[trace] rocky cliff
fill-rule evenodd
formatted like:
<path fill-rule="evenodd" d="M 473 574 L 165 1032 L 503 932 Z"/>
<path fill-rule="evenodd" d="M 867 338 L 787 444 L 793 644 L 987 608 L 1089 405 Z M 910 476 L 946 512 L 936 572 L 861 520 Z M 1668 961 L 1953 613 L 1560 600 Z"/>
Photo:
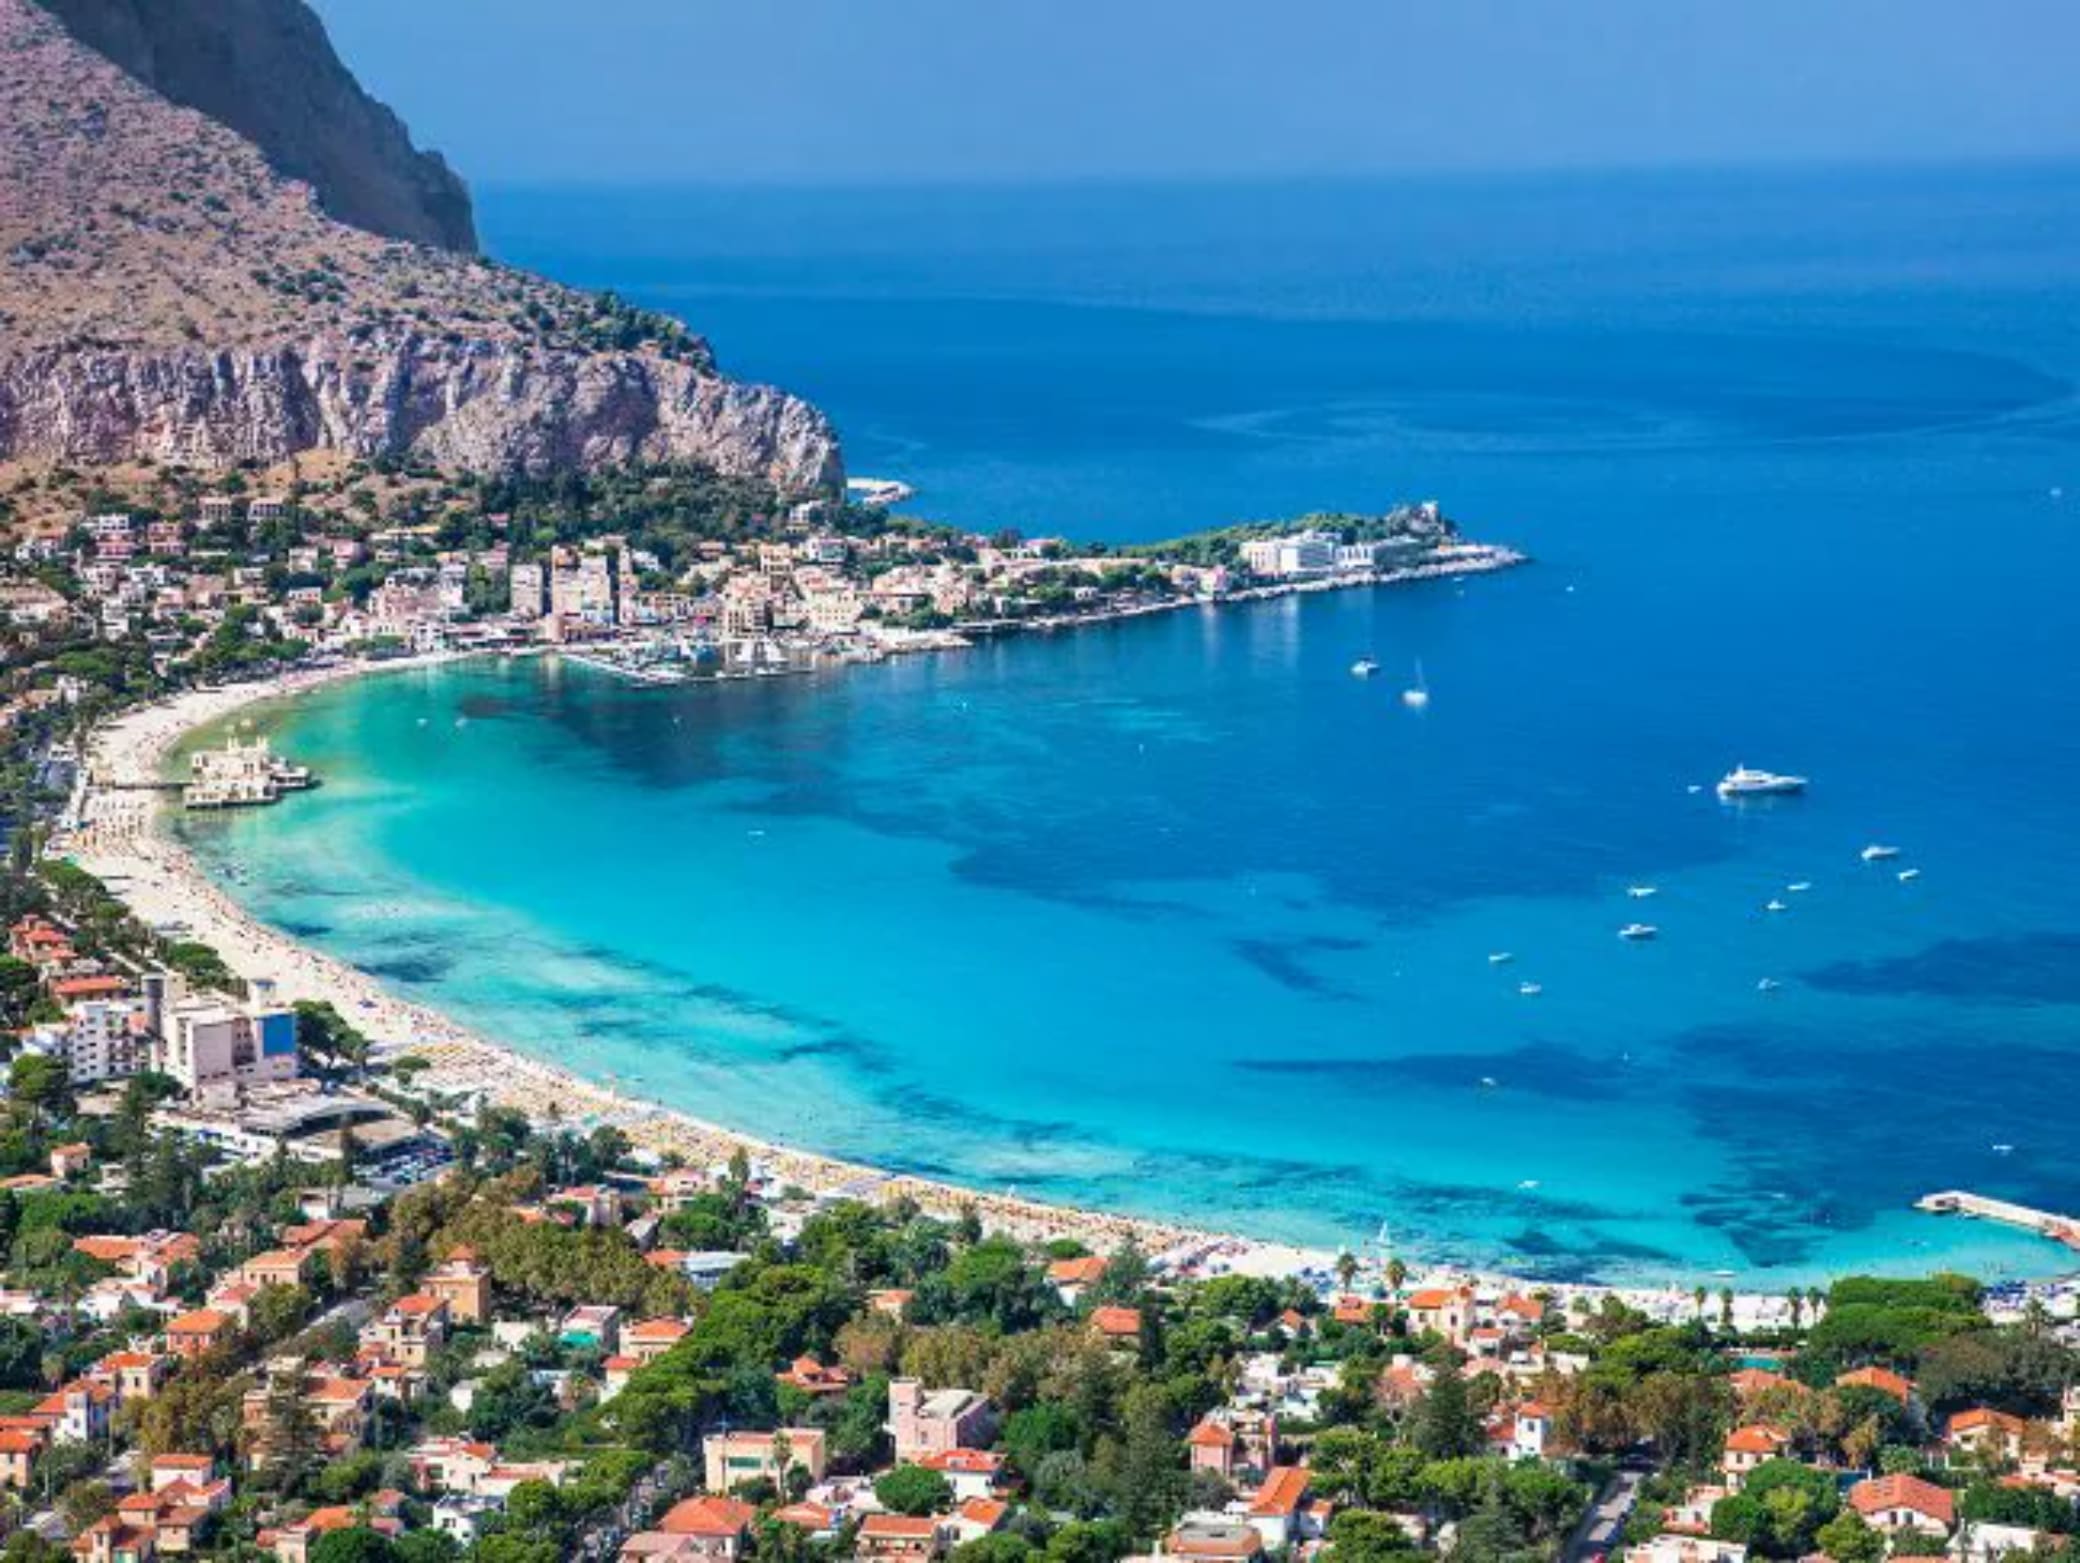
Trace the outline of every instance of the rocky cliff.
<path fill-rule="evenodd" d="M 468 190 L 437 154 L 418 151 L 398 116 L 366 94 L 337 57 L 319 20 L 302 0 L 211 0 L 207 5 L 166 0 L 39 0 L 75 37 L 166 98 L 199 111 L 254 143 L 278 172 L 310 184 L 328 214 L 375 234 L 471 252 L 477 245 Z"/>
<path fill-rule="evenodd" d="M 0 458 L 109 462 L 142 456 L 207 465 L 249 459 L 272 462 L 312 449 L 422 459 L 466 469 L 547 471 L 633 459 L 698 461 L 800 492 L 842 481 L 837 440 L 819 411 L 784 393 L 723 378 L 706 343 L 671 320 L 446 249 L 391 240 L 339 222 L 323 210 L 310 185 L 284 176 L 256 145 L 198 111 L 176 105 L 81 42 L 30 0 L 0 0 Z M 198 0 L 151 0 L 170 13 L 207 10 Z"/>

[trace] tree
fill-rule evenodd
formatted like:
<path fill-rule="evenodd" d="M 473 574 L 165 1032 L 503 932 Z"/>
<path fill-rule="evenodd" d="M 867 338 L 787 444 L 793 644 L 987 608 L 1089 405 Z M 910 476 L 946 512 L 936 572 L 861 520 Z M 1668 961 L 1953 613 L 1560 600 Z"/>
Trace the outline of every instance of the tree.
<path fill-rule="evenodd" d="M 9 1074 L 9 1097 L 33 1110 L 39 1122 L 45 1115 L 60 1112 L 69 1100 L 70 1089 L 66 1066 L 61 1060 L 38 1054 L 23 1054 L 13 1059 Z"/>
<path fill-rule="evenodd" d="M 1035 1548 L 1021 1535 L 1005 1532 L 984 1535 L 955 1547 L 950 1555 L 954 1563 L 1026 1563 L 1035 1556 Z"/>
<path fill-rule="evenodd" d="M 1045 1551 L 1050 1563 L 1114 1563 L 1130 1550 L 1130 1539 L 1121 1525 L 1114 1521 L 1101 1520 L 1086 1522 L 1072 1522 L 1059 1527 L 1048 1539 Z"/>
<path fill-rule="evenodd" d="M 1335 1262 L 1335 1269 L 1340 1289 L 1346 1292 L 1350 1290 L 1357 1274 L 1358 1264 L 1357 1257 L 1346 1248 L 1339 1253 Z"/>
<path fill-rule="evenodd" d="M 1455 1361 L 1449 1361 L 1436 1373 L 1419 1406 L 1412 1434 L 1414 1445 L 1431 1459 L 1438 1460 L 1480 1454 L 1485 1444 L 1483 1427 L 1469 1401 L 1466 1381 Z"/>
<path fill-rule="evenodd" d="M 952 1489 L 945 1475 L 907 1462 L 896 1467 L 874 1483 L 875 1496 L 885 1509 L 901 1515 L 922 1516 L 942 1511 L 951 1503 Z"/>
<path fill-rule="evenodd" d="M 325 1533 L 312 1545 L 308 1553 L 309 1563 L 398 1563 L 398 1553 L 396 1545 L 380 1533 L 366 1526 L 353 1526 Z"/>
<path fill-rule="evenodd" d="M 68 1487 L 59 1498 L 58 1509 L 69 1531 L 76 1535 L 115 1510 L 117 1501 L 114 1492 L 106 1481 L 90 1480 L 76 1483 Z"/>
<path fill-rule="evenodd" d="M 1329 1534 L 1333 1557 L 1344 1563 L 1377 1563 L 1383 1559 L 1401 1560 L 1413 1555 L 1417 1549 L 1399 1521 L 1393 1515 L 1361 1509 L 1345 1509 L 1337 1512 L 1331 1522 Z"/>

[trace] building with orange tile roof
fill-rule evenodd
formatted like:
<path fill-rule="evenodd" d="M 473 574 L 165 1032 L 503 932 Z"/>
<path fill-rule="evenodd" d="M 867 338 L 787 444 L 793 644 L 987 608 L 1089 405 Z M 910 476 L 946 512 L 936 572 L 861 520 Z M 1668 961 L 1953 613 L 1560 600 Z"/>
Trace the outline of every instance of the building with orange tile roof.
<path fill-rule="evenodd" d="M 621 1349 L 645 1364 L 656 1360 L 667 1352 L 687 1335 L 689 1327 L 682 1319 L 664 1317 L 642 1320 L 628 1326 L 621 1332 Z"/>
<path fill-rule="evenodd" d="M 666 1535 L 693 1538 L 699 1546 L 698 1556 L 733 1562 L 745 1549 L 750 1526 L 758 1514 L 754 1506 L 731 1498 L 710 1494 L 683 1500 L 670 1509 L 658 1522 L 657 1531 Z"/>
<path fill-rule="evenodd" d="M 915 1517 L 886 1513 L 872 1513 L 862 1521 L 857 1537 L 856 1557 L 890 1563 L 926 1563 L 943 1555 L 947 1548 L 947 1527 L 931 1516 Z"/>
<path fill-rule="evenodd" d="M 2019 1417 L 1981 1405 L 1950 1416 L 1944 1426 L 1942 1441 L 1953 1450 L 1962 1450 L 1994 1458 L 2012 1460 L 2020 1458 L 2028 1428 L 2026 1421 Z"/>
<path fill-rule="evenodd" d="M 1258 1531 L 1266 1548 L 1277 1551 L 1297 1539 L 1298 1517 L 1308 1494 L 1309 1472 L 1300 1466 L 1278 1466 L 1269 1472 L 1250 1503 L 1247 1516 L 1250 1526 Z"/>
<path fill-rule="evenodd" d="M 1095 1308 L 1089 1316 L 1090 1327 L 1098 1335 L 1116 1346 L 1133 1347 L 1138 1345 L 1142 1328 L 1142 1316 L 1138 1309 L 1112 1305 Z"/>
<path fill-rule="evenodd" d="M 22 1490 L 29 1486 L 34 1462 L 45 1447 L 46 1439 L 43 1434 L 20 1428 L 0 1428 L 0 1487 Z"/>
<path fill-rule="evenodd" d="M 1894 1371 L 1878 1366 L 1867 1366 L 1839 1374 L 1835 1380 L 1836 1387 L 1863 1387 L 1877 1390 L 1890 1396 L 1906 1406 L 1914 1401 L 1916 1389 L 1913 1381 Z"/>
<path fill-rule="evenodd" d="M 1864 1480 L 1850 1488 L 1846 1497 L 1850 1507 L 1874 1528 L 1888 1532 L 1932 1530 L 1946 1533 L 1955 1525 L 1955 1496 L 1950 1491 L 1911 1474 L 1892 1474 Z"/>
<path fill-rule="evenodd" d="M 1046 1279 L 1067 1306 L 1075 1307 L 1092 1286 L 1102 1279 L 1108 1267 L 1109 1261 L 1099 1255 L 1053 1261 L 1046 1268 Z"/>
<path fill-rule="evenodd" d="M 188 1360 L 200 1357 L 224 1344 L 231 1334 L 231 1321 L 223 1314 L 213 1309 L 205 1308 L 183 1314 L 169 1321 L 166 1327 L 166 1337 L 169 1350 L 175 1355 Z"/>
<path fill-rule="evenodd" d="M 841 1366 L 825 1366 L 812 1356 L 804 1355 L 796 1358 L 790 1366 L 776 1375 L 777 1381 L 791 1385 L 813 1398 L 846 1393 L 855 1383 L 854 1374 Z"/>
<path fill-rule="evenodd" d="M 1748 1474 L 1761 1464 L 1782 1454 L 1788 1444 L 1786 1436 L 1775 1429 L 1761 1424 L 1751 1424 L 1736 1429 L 1727 1437 L 1722 1458 L 1722 1471 L 1729 1489 L 1738 1492 Z"/>

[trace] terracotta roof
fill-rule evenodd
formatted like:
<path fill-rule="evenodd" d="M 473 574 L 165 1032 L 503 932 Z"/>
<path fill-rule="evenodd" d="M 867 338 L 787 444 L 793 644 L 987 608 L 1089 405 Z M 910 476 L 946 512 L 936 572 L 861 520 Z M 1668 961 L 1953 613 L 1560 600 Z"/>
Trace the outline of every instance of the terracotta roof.
<path fill-rule="evenodd" d="M 1413 1310 L 1435 1310 L 1450 1306 L 1457 1298 L 1457 1294 L 1448 1288 L 1431 1288 L 1416 1291 L 1408 1298 L 1408 1307 Z"/>
<path fill-rule="evenodd" d="M 1882 1391 L 1904 1403 L 1912 1396 L 1915 1386 L 1911 1380 L 1891 1370 L 1875 1366 L 1868 1366 L 1840 1374 L 1835 1381 L 1838 1387 L 1862 1386 Z"/>
<path fill-rule="evenodd" d="M 990 1451 L 956 1447 L 921 1457 L 916 1463 L 926 1468 L 944 1472 L 994 1475 L 1002 1468 L 1003 1456 Z"/>
<path fill-rule="evenodd" d="M 1774 1454 L 1787 1443 L 1785 1436 L 1774 1429 L 1759 1425 L 1749 1425 L 1737 1429 L 1727 1437 L 1725 1446 L 1728 1451 L 1745 1453 Z"/>
<path fill-rule="evenodd" d="M 668 1534 L 727 1537 L 735 1535 L 750 1524 L 757 1512 L 753 1506 L 727 1497 L 706 1495 L 683 1500 L 668 1511 L 658 1523 L 658 1529 Z"/>
<path fill-rule="evenodd" d="M 1058 1285 L 1065 1284 L 1085 1285 L 1094 1283 L 1102 1277 L 1109 1263 L 1104 1257 L 1087 1256 L 1078 1258 L 1054 1261 L 1048 1265 L 1046 1274 L 1049 1281 Z"/>
<path fill-rule="evenodd" d="M 1009 1505 L 1001 1501 L 983 1497 L 975 1497 L 964 1501 L 958 1508 L 957 1512 L 962 1519 L 994 1530 L 1008 1512 Z"/>
<path fill-rule="evenodd" d="M 2026 1430 L 2026 1422 L 2021 1418 L 1983 1406 L 1957 1413 L 1949 1418 L 1945 1427 L 1945 1438 L 1951 1438 L 1983 1428 L 1992 1428 L 2010 1436 L 2021 1436 Z"/>
<path fill-rule="evenodd" d="M 1783 1375 L 1759 1368 L 1745 1368 L 1730 1374 L 1729 1382 L 1737 1395 L 1745 1399 L 1793 1382 Z"/>
<path fill-rule="evenodd" d="M 1281 1466 L 1272 1469 L 1263 1482 L 1249 1510 L 1251 1516 L 1291 1516 L 1298 1510 L 1307 1490 L 1309 1474 L 1303 1467 Z"/>
<path fill-rule="evenodd" d="M 1199 1447 L 1220 1448 L 1232 1446 L 1235 1441 L 1235 1434 L 1226 1424 L 1208 1419 L 1201 1421 L 1192 1428 L 1187 1438 L 1188 1444 Z"/>
<path fill-rule="evenodd" d="M 1848 1503 L 1859 1513 L 1867 1516 L 1891 1509 L 1903 1508 L 1939 1521 L 1946 1529 L 1955 1521 L 1955 1498 L 1951 1492 L 1910 1474 L 1894 1474 L 1858 1482 L 1847 1494 Z"/>
<path fill-rule="evenodd" d="M 1089 1321 L 1099 1333 L 1109 1336 L 1121 1337 L 1138 1335 L 1141 1329 L 1142 1321 L 1140 1312 L 1136 1309 L 1114 1306 L 1103 1306 L 1092 1311 Z"/>
<path fill-rule="evenodd" d="M 654 1318 L 635 1323 L 622 1332 L 624 1340 L 676 1342 L 688 1333 L 688 1326 L 681 1320 L 674 1318 Z"/>
<path fill-rule="evenodd" d="M 928 1540 L 936 1537 L 938 1521 L 931 1516 L 915 1517 L 886 1513 L 875 1513 L 867 1516 L 862 1523 L 860 1535 L 867 1539 L 910 1540 Z"/>

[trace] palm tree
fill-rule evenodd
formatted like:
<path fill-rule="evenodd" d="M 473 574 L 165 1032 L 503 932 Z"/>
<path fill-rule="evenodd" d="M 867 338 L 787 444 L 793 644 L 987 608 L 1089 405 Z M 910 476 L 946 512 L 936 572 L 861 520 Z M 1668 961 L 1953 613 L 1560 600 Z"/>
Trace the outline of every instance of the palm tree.
<path fill-rule="evenodd" d="M 1720 1296 L 1722 1328 L 1730 1331 L 1733 1326 L 1734 1292 L 1731 1287 L 1721 1289 Z"/>
<path fill-rule="evenodd" d="M 1805 1305 L 1803 1290 L 1795 1287 L 1789 1291 L 1787 1298 L 1789 1304 L 1792 1326 L 1794 1330 L 1801 1328 Z"/>
<path fill-rule="evenodd" d="M 1395 1257 L 1389 1259 L 1385 1268 L 1390 1288 L 1398 1294 L 1407 1278 L 1407 1266 L 1401 1259 Z"/>
<path fill-rule="evenodd" d="M 1695 1287 L 1693 1294 L 1696 1316 L 1701 1319 L 1704 1313 L 1708 1296 L 1707 1288 L 1701 1284 Z"/>
<path fill-rule="evenodd" d="M 1335 1262 L 1335 1271 L 1341 1289 L 1346 1292 L 1350 1291 L 1358 1269 L 1358 1260 L 1350 1250 L 1346 1249 L 1339 1253 Z"/>

